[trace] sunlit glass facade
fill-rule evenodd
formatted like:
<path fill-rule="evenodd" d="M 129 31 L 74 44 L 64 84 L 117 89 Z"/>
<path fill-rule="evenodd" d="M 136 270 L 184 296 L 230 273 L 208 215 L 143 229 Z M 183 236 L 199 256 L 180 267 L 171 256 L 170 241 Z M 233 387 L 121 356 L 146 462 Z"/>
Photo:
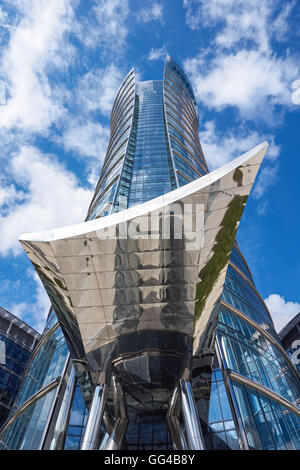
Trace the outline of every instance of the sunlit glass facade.
<path fill-rule="evenodd" d="M 148 201 L 168 192 L 206 174 L 208 170 L 199 139 L 197 106 L 191 85 L 183 70 L 168 56 L 165 63 L 163 80 L 136 82 L 133 70 L 126 76 L 118 92 L 111 114 L 111 135 L 101 174 L 88 213 L 88 219 L 92 219 Z"/>
<path fill-rule="evenodd" d="M 274 402 L 279 408 L 284 406 L 280 401 L 281 397 L 290 402 L 295 409 L 282 416 L 292 416 L 293 422 L 298 423 L 295 427 L 299 432 L 299 414 L 298 410 L 300 397 L 299 376 L 283 350 L 266 306 L 256 289 L 250 270 L 238 247 L 236 242 L 233 247 L 223 291 L 216 335 L 220 351 L 218 355 L 219 364 L 213 369 L 209 413 L 202 424 L 207 447 L 216 449 L 259 448 L 298 448 L 300 435 L 286 424 L 285 432 L 290 433 L 289 444 L 280 446 L 274 443 L 271 447 L 265 446 L 264 435 L 264 426 L 256 426 L 256 445 L 242 428 L 248 425 L 240 417 L 246 406 L 245 394 L 239 393 L 239 404 L 236 397 L 228 399 L 226 394 L 236 394 L 230 375 L 236 374 L 234 379 L 247 380 L 252 388 L 256 383 L 276 394 L 279 402 Z M 191 85 L 185 73 L 171 57 L 166 58 L 163 81 L 142 82 L 136 84 L 135 115 L 132 127 L 131 154 L 125 157 L 127 184 L 126 192 L 122 193 L 124 208 L 141 203 L 172 190 L 174 186 L 179 187 L 208 173 L 208 169 L 199 139 L 197 105 Z M 203 405 L 201 401 L 197 404 L 200 416 Z M 133 435 L 139 435 L 138 425 Z M 230 382 L 230 386 L 225 387 L 226 382 Z"/>
<path fill-rule="evenodd" d="M 244 181 L 258 161 L 254 156 L 246 168 L 240 166 L 203 192 L 202 200 L 207 202 L 205 217 L 207 244 L 201 253 L 207 261 L 202 270 L 197 272 L 199 252 L 185 253 L 179 240 L 156 251 L 149 243 L 143 251 L 137 249 L 137 244 L 118 243 L 112 252 L 107 253 L 94 234 L 68 238 L 51 242 L 51 260 L 62 279 L 54 285 L 49 275 L 52 264 L 43 273 L 41 263 L 38 271 L 56 310 L 62 329 L 56 324 L 46 331 L 27 369 L 16 412 L 0 437 L 2 448 L 28 448 L 75 449 L 86 448 L 141 450 L 196 449 L 298 449 L 300 445 L 300 388 L 299 373 L 282 346 L 267 308 L 255 286 L 252 275 L 235 239 L 236 230 L 253 181 Z M 190 187 L 188 183 L 206 180 L 208 170 L 199 139 L 197 106 L 192 87 L 184 71 L 168 56 L 165 62 L 163 80 L 138 82 L 132 69 L 126 77 L 116 95 L 111 116 L 111 134 L 105 159 L 87 217 L 91 221 L 147 203 L 162 195 L 168 198 L 173 191 Z M 97 438 L 91 447 L 90 417 L 96 405 L 95 394 L 101 397 L 102 417 L 98 427 Z M 201 323 L 205 304 L 210 295 L 218 298 L 202 332 Z M 35 252 L 34 243 L 29 247 L 34 253 L 31 259 L 37 260 L 43 247 L 41 243 Z M 100 363 L 104 384 L 94 379 Z M 197 435 L 188 426 L 189 418 L 194 419 Z M 41 437 L 42 423 L 48 422 L 48 432 Z M 72 365 L 62 331 L 66 338 L 75 369 Z M 25 433 L 35 428 L 38 437 L 31 431 L 31 442 Z M 192 348 L 198 334 L 201 347 Z M 34 409 L 37 405 L 42 410 L 37 420 Z M 64 388 L 56 379 L 65 375 Z M 96 390 L 92 399 L 90 382 Z M 110 376 L 107 365 L 114 370 Z M 47 251 L 42 263 L 47 263 Z M 77 337 L 77 347 L 71 347 Z M 72 300 L 65 293 L 69 289 Z"/>
<path fill-rule="evenodd" d="M 132 173 L 128 195 L 128 207 L 145 202 L 171 190 L 175 188 L 175 177 L 165 129 L 164 119 L 163 98 L 163 87 L 161 81 L 152 81 L 146 82 L 138 83 L 136 87 L 136 97 L 138 109 L 137 120 L 137 127 L 135 143 L 135 150 L 132 165 Z"/>
<path fill-rule="evenodd" d="M 0 436 L 0 450 L 40 450 L 44 449 L 57 450 L 63 449 L 68 450 L 79 450 L 86 423 L 88 411 L 70 358 L 69 350 L 53 309 L 51 309 L 42 336 L 38 335 L 39 339 L 36 349 L 32 355 L 26 369 L 14 404 L 7 421 L 2 428 Z"/>
<path fill-rule="evenodd" d="M 9 312 L 0 307 L 0 429 L 9 415 L 10 411 L 18 392 L 24 370 L 29 359 L 40 338 L 39 333 L 20 320 Z"/>

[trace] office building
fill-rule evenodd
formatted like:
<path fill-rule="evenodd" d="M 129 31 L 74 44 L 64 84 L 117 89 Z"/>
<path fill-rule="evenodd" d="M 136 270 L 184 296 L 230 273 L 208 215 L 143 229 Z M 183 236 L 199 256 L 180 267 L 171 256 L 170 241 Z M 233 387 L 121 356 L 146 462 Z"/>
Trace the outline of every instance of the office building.
<path fill-rule="evenodd" d="M 85 223 L 22 236 L 20 241 L 41 279 L 50 298 L 68 348 L 77 379 L 72 385 L 82 397 L 80 433 L 67 435 L 68 419 L 62 419 L 64 432 L 56 425 L 56 434 L 63 433 L 67 442 L 82 449 L 131 449 L 300 449 L 300 384 L 298 371 L 282 347 L 268 310 L 255 286 L 250 270 L 236 242 L 236 234 L 243 211 L 267 147 L 265 142 L 215 171 L 209 172 L 199 140 L 197 106 L 192 87 L 184 71 L 168 56 L 165 62 L 163 80 L 137 82 L 133 69 L 125 78 L 116 96 L 111 115 L 111 134 L 103 166 Z M 63 448 L 64 444 L 51 444 L 55 435 L 55 423 L 50 421 L 41 448 Z M 9 433 L 17 418 L 13 418 L 0 437 L 3 447 L 11 448 L 16 431 Z M 65 411 L 72 408 L 72 401 L 65 397 Z M 31 444 L 21 448 L 35 448 Z M 58 406 L 57 413 L 64 414 Z"/>
<path fill-rule="evenodd" d="M 0 307 L 0 429 L 7 418 L 17 394 L 25 367 L 40 337 L 39 333 L 15 316 L 6 310 Z"/>
<path fill-rule="evenodd" d="M 295 364 L 300 374 L 300 312 L 295 317 L 290 320 L 287 324 L 279 333 L 279 337 L 284 348 L 291 358 L 292 362 Z"/>

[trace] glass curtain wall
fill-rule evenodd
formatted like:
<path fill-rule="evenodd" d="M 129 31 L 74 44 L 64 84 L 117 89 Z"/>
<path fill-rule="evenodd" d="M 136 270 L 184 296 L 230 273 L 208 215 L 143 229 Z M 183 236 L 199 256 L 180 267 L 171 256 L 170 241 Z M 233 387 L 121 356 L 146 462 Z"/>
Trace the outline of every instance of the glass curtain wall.
<path fill-rule="evenodd" d="M 51 312 L 41 339 L 30 360 L 25 371 L 18 395 L 15 401 L 7 422 L 0 433 L 0 449 L 16 449 L 20 450 L 35 449 L 41 449 L 46 435 L 47 427 L 50 423 L 50 421 L 63 380 L 64 375 L 69 358 L 69 352 L 61 330 L 57 322 L 54 312 Z"/>
<path fill-rule="evenodd" d="M 299 409 L 300 391 L 299 375 L 281 345 L 268 310 L 256 288 L 250 270 L 236 242 L 231 255 L 222 297 L 216 336 L 216 353 L 214 358 L 208 417 L 207 422 L 202 422 L 206 446 L 212 449 L 290 449 L 299 448 L 300 413 Z M 133 69 L 125 78 L 118 92 L 111 114 L 111 135 L 105 160 L 87 216 L 88 220 L 130 207 L 157 197 L 200 177 L 208 172 L 207 167 L 199 139 L 197 105 L 191 85 L 186 75 L 176 62 L 168 56 L 165 63 L 163 81 L 136 82 Z M 68 350 L 59 327 L 50 315 L 43 337 L 29 364 L 16 406 L 16 412 L 0 436 L 1 448 L 41 448 L 46 427 L 49 421 L 61 383 L 58 377 L 63 376 L 68 362 Z M 171 444 L 165 417 L 169 399 L 159 402 L 160 414 L 146 416 L 143 408 L 148 398 L 133 395 L 127 399 L 133 417 L 129 423 L 124 446 L 129 449 L 168 449 Z M 79 387 L 75 385 L 72 390 L 72 397 L 68 415 L 64 422 L 65 434 L 60 448 L 78 449 L 82 439 L 87 413 Z M 140 415 L 135 411 L 140 407 Z"/>
<path fill-rule="evenodd" d="M 235 418 L 235 424 L 240 417 L 242 424 L 241 429 L 236 429 L 240 439 L 241 448 L 258 449 L 298 449 L 300 440 L 300 387 L 299 374 L 282 347 L 267 308 L 256 289 L 254 282 L 246 262 L 236 244 L 231 256 L 222 297 L 217 330 L 218 345 L 221 351 L 221 365 L 223 376 L 223 380 L 231 386 L 226 388 L 231 392 L 231 410 Z M 212 387 L 210 401 L 214 401 L 214 387 Z"/>
<path fill-rule="evenodd" d="M 281 346 L 269 313 L 255 286 L 250 270 L 236 242 L 231 255 L 222 297 L 217 334 L 220 351 L 219 364 L 215 364 L 213 373 L 208 422 L 203 424 L 208 447 L 213 448 L 254 448 L 253 441 L 244 429 L 238 427 L 243 410 L 247 409 L 254 419 L 256 411 L 250 404 L 245 385 L 240 384 L 233 386 L 233 382 L 227 372 L 231 370 L 235 375 L 235 385 L 239 377 L 251 381 L 251 387 L 259 386 L 260 397 L 269 403 L 270 399 L 262 393 L 263 388 L 274 393 L 272 401 L 265 407 L 279 407 L 285 419 L 294 423 L 294 427 L 288 426 L 281 428 L 281 432 L 290 435 L 287 446 L 297 447 L 299 414 L 297 412 L 300 397 L 299 376 Z M 163 81 L 138 82 L 135 86 L 135 104 L 130 107 L 134 117 L 131 123 L 131 137 L 130 152 L 125 155 L 125 165 L 120 168 L 120 172 L 125 171 L 126 189 L 122 194 L 124 208 L 144 202 L 198 178 L 207 173 L 208 169 L 199 139 L 197 103 L 190 83 L 185 73 L 171 57 L 167 56 L 165 63 Z M 257 446 L 261 448 L 272 448 L 262 439 L 263 427 L 257 426 L 256 437 Z M 118 93 L 113 109 L 114 123 L 119 119 L 118 128 L 123 125 L 123 113 L 116 114 L 115 110 L 119 105 L 120 96 Z M 101 185 L 108 163 L 104 164 L 97 188 Z M 284 408 L 281 400 L 286 400 L 296 412 Z M 98 205 L 97 212 L 96 216 L 103 214 L 104 206 Z M 121 88 L 128 86 L 129 76 L 127 76 Z M 273 437 L 273 448 L 285 448 L 283 444 L 275 446 Z M 113 210 L 120 210 L 121 205 L 116 204 Z M 120 186 L 116 185 L 116 192 L 120 191 Z M 238 386 L 242 389 L 237 396 Z M 96 188 L 95 199 L 98 193 Z M 118 200 L 117 194 L 114 200 Z"/>
<path fill-rule="evenodd" d="M 27 363 L 40 337 L 39 333 L 20 320 L 9 312 L 0 307 L 0 429 L 6 420 L 18 392 L 23 374 Z"/>

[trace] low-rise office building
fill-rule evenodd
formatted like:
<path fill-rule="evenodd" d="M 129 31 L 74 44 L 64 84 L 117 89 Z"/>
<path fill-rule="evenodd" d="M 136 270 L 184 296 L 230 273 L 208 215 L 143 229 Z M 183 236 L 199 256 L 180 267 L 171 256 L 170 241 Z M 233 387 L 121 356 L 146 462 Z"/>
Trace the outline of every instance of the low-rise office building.
<path fill-rule="evenodd" d="M 8 416 L 19 389 L 23 373 L 27 363 L 40 338 L 40 334 L 18 318 L 6 310 L 0 307 L 0 429 Z"/>
<path fill-rule="evenodd" d="M 298 313 L 293 319 L 289 321 L 283 329 L 279 332 L 279 336 L 282 344 L 285 350 L 289 355 L 300 373 L 300 313 Z"/>

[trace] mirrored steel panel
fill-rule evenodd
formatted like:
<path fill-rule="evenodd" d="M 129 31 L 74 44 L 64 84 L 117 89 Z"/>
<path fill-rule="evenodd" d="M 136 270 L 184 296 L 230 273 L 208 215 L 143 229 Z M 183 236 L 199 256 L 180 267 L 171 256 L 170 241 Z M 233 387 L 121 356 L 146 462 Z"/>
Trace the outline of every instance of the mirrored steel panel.
<path fill-rule="evenodd" d="M 246 201 L 267 146 L 262 144 L 251 151 L 221 168 L 185 186 L 139 206 L 99 219 L 75 226 L 22 237 L 21 242 L 40 277 L 57 312 L 58 317 L 70 345 L 75 362 L 92 374 L 95 386 L 107 355 L 111 356 L 117 375 L 122 379 L 122 385 L 153 384 L 172 393 L 183 369 L 193 367 L 190 358 L 212 348 L 219 304 L 229 259 L 238 226 Z"/>

